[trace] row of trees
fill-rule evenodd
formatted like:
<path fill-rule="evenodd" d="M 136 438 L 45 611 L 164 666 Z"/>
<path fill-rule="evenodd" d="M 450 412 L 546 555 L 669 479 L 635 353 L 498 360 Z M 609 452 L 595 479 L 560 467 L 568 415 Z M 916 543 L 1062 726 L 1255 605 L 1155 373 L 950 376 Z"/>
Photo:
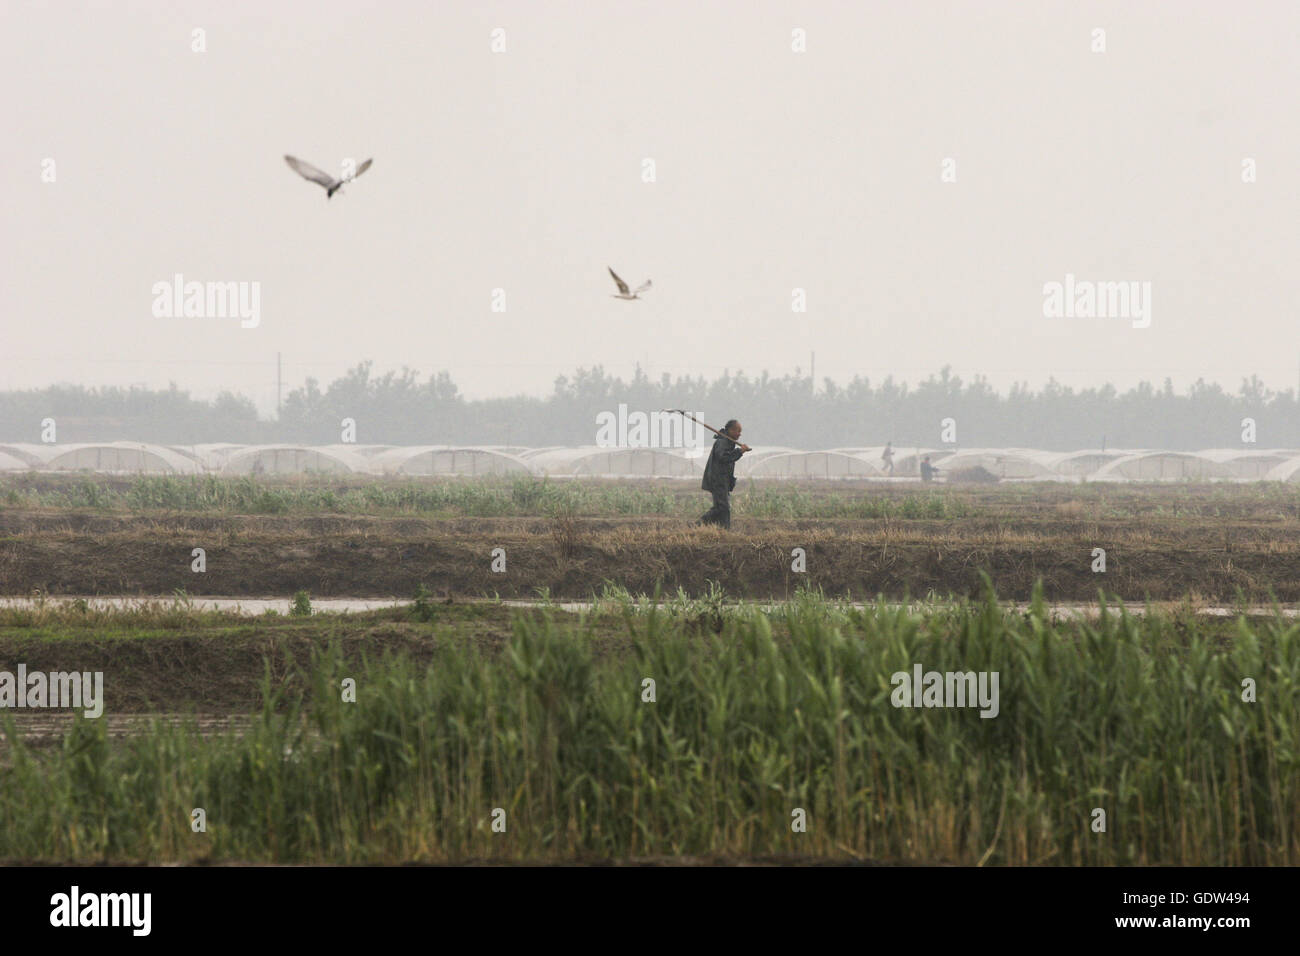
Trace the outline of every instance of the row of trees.
<path fill-rule="evenodd" d="M 278 420 L 262 420 L 248 398 L 227 392 L 211 401 L 198 401 L 173 385 L 166 390 L 54 386 L 39 390 L 0 392 L 0 441 L 39 441 L 41 420 L 54 418 L 60 442 L 134 440 L 173 444 L 215 442 L 328 444 L 340 441 L 343 419 L 354 419 L 359 444 L 580 445 L 595 441 L 597 415 L 626 404 L 630 410 L 648 412 L 670 407 L 699 411 L 718 428 L 729 417 L 743 420 L 750 443 L 810 449 L 884 444 L 931 446 L 939 444 L 945 420 L 951 418 L 959 446 L 1028 447 L 1062 451 L 1096 446 L 1186 449 L 1240 446 L 1245 418 L 1255 421 L 1258 447 L 1300 447 L 1300 411 L 1294 391 L 1273 392 L 1252 375 L 1235 394 L 1200 380 L 1184 393 L 1176 393 L 1168 379 L 1158 388 L 1146 382 L 1123 393 L 1109 385 L 1076 391 L 1052 381 L 1037 391 L 1020 384 L 999 395 L 982 376 L 966 383 L 947 368 L 916 385 L 856 378 L 844 386 L 827 379 L 816 390 L 809 376 L 729 373 L 715 379 L 664 376 L 653 381 L 639 369 L 629 382 L 595 367 L 557 378 L 550 396 L 465 400 L 446 371 L 423 380 L 410 368 L 376 377 L 366 361 L 323 388 L 313 378 L 287 396 Z"/>

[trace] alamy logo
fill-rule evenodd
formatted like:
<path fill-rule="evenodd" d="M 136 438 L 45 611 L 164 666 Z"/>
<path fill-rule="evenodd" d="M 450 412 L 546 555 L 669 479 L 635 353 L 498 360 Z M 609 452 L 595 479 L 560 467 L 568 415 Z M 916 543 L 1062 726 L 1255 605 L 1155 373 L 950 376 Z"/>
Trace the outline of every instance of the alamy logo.
<path fill-rule="evenodd" d="M 1043 316 L 1050 318 L 1115 318 L 1132 319 L 1133 328 L 1148 328 L 1151 323 L 1151 281 L 1103 281 L 1077 280 L 1073 274 L 1067 273 L 1064 282 L 1049 281 L 1043 285 Z"/>
<path fill-rule="evenodd" d="M 77 885 L 73 885 L 69 893 L 56 893 L 51 898 L 50 925 L 56 927 L 132 927 L 134 936 L 148 936 L 151 931 L 151 893 L 82 893 Z"/>
<path fill-rule="evenodd" d="M 640 411 L 629 412 L 627 404 L 619 404 L 617 412 L 602 411 L 596 415 L 597 432 L 595 443 L 600 447 L 635 448 L 679 448 L 701 451 L 713 437 L 696 423 L 675 412 L 657 411 L 648 413 Z"/>
<path fill-rule="evenodd" d="M 891 695 L 891 702 L 894 707 L 980 707 L 980 718 L 995 718 L 999 712 L 999 672 L 923 672 L 922 664 L 916 663 L 910 676 L 907 672 L 895 672 L 890 679 L 895 688 Z"/>
<path fill-rule="evenodd" d="M 154 283 L 151 290 L 154 297 L 152 311 L 154 316 L 160 318 L 240 318 L 242 328 L 256 328 L 260 323 L 260 282 L 237 281 L 215 282 L 184 281 L 183 275 L 178 272 L 170 283 L 164 279 Z"/>
<path fill-rule="evenodd" d="M 0 670 L 0 708 L 82 708 L 85 717 L 95 719 L 103 714 L 103 672 L 27 672 L 26 664 L 18 664 L 17 673 Z"/>

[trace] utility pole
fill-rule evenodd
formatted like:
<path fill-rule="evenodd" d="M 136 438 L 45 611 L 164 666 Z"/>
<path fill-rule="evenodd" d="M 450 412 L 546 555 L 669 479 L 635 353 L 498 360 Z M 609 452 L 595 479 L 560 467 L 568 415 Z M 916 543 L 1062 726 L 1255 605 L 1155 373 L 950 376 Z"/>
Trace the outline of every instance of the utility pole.
<path fill-rule="evenodd" d="M 282 377 L 281 353 L 277 351 L 277 420 L 281 417 Z"/>
<path fill-rule="evenodd" d="M 812 386 L 812 391 L 815 395 L 816 389 L 815 366 L 815 351 L 810 351 L 810 378 Z"/>

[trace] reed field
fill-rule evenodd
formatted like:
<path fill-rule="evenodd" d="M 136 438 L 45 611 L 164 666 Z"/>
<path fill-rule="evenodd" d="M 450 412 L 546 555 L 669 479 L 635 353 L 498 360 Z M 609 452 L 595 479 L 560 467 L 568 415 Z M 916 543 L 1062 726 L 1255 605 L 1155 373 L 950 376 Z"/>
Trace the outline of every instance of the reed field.
<path fill-rule="evenodd" d="M 590 611 L 417 602 L 377 614 L 280 616 L 252 619 L 198 611 L 183 601 L 104 611 L 60 601 L 0 612 L 0 659 L 48 667 L 93 645 L 104 648 L 108 706 L 193 713 L 203 699 L 155 683 L 152 700 L 126 705 L 141 668 L 111 661 L 168 640 L 170 660 L 193 648 L 192 665 L 224 653 L 247 659 L 248 721 L 238 732 L 201 732 L 195 721 L 148 719 L 130 734 L 110 736 L 105 721 L 70 717 L 66 732 L 46 747 L 25 742 L 19 711 L 0 711 L 0 859 L 29 861 L 526 862 L 786 859 L 975 865 L 1295 865 L 1300 859 L 1300 636 L 1297 625 L 1277 615 L 1218 620 L 1155 610 L 1140 619 L 1105 608 L 1095 619 L 1059 619 L 1040 600 L 1011 612 L 993 600 L 854 608 L 805 590 L 775 610 L 683 595 L 655 602 L 610 587 Z M 972 707 L 894 707 L 891 674 L 924 670 L 999 673 L 997 716 L 984 718 Z M 195 807 L 206 810 L 207 832 L 190 830 Z M 356 681 L 355 703 L 342 700 L 345 677 Z M 805 812 L 806 832 L 791 830 L 797 810 Z M 1254 702 L 1242 700 L 1245 680 L 1254 681 Z M 1098 808 L 1105 812 L 1105 832 L 1093 830 Z"/>

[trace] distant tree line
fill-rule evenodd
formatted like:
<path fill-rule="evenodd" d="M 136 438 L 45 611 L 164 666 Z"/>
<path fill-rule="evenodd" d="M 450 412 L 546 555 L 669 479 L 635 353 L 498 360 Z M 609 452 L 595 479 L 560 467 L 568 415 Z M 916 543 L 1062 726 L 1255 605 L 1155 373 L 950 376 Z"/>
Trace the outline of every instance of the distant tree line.
<path fill-rule="evenodd" d="M 365 361 L 323 388 L 313 379 L 286 395 L 279 420 L 260 419 L 251 399 L 228 392 L 203 402 L 178 389 L 58 386 L 35 390 L 0 392 L 0 442 L 39 442 L 42 419 L 54 418 L 59 442 L 134 440 L 171 444 L 215 442 L 332 444 L 340 441 L 343 419 L 354 419 L 359 444 L 576 445 L 595 443 L 598 413 L 617 412 L 620 403 L 645 413 L 671 407 L 696 411 L 718 428 L 729 418 L 741 419 L 751 444 L 809 449 L 868 445 L 937 446 L 944 420 L 953 418 L 959 447 L 1027 447 L 1061 451 L 1092 447 L 1190 449 L 1242 446 L 1243 418 L 1256 422 L 1257 447 L 1300 447 L 1300 421 L 1295 391 L 1273 392 L 1252 375 L 1235 394 L 1200 379 L 1184 393 L 1176 393 L 1168 379 L 1158 388 L 1146 382 L 1121 393 L 1110 385 L 1076 391 L 1052 380 L 1036 391 L 1020 384 L 999 395 L 981 375 L 966 383 L 946 368 L 917 385 L 856 377 L 845 386 L 826 379 L 815 389 L 809 376 L 730 373 L 714 379 L 663 376 L 653 381 L 638 368 L 629 382 L 595 367 L 557 378 L 550 396 L 465 400 L 446 371 L 423 380 L 411 369 L 375 376 Z"/>

